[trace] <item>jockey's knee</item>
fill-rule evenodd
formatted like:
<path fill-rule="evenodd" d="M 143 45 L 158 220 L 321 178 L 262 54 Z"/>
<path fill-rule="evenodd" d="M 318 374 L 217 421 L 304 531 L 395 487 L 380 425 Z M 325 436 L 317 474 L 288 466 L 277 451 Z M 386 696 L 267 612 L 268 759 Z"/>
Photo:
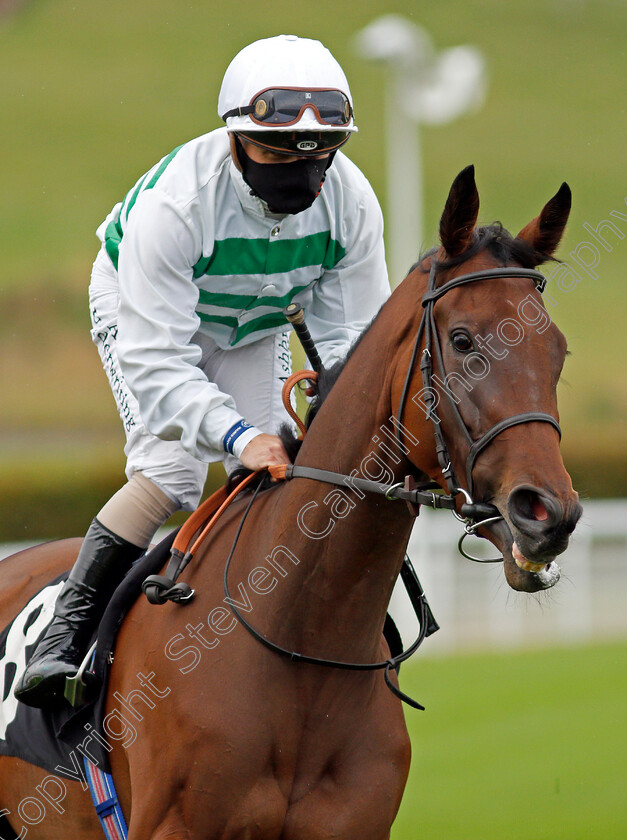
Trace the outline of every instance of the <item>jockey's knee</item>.
<path fill-rule="evenodd" d="M 178 505 L 176 509 L 192 511 L 198 506 L 207 477 L 208 464 L 198 460 L 185 451 L 179 441 L 164 441 L 144 431 L 140 430 L 129 438 L 125 451 L 127 458 L 126 476 L 130 479 L 139 472 Z"/>
<path fill-rule="evenodd" d="M 179 501 L 172 498 L 152 480 L 137 470 L 130 479 L 104 506 L 97 515 L 97 519 L 109 530 L 131 543 L 142 548 L 148 547 L 155 533 L 173 513 L 181 507 Z"/>

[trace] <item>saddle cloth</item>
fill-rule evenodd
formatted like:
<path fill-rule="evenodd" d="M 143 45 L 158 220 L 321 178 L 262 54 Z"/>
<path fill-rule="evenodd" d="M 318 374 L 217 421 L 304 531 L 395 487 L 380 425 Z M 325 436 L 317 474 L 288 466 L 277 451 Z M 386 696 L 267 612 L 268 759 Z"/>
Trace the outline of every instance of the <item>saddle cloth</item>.
<path fill-rule="evenodd" d="M 88 758 L 102 770 L 109 772 L 108 750 L 98 739 L 107 742 L 102 726 L 105 705 L 110 653 L 118 630 L 126 614 L 141 592 L 141 584 L 148 575 L 157 573 L 169 558 L 169 551 L 176 533 L 172 533 L 135 563 L 113 595 L 97 631 L 97 646 L 91 669 L 102 683 L 97 697 L 77 710 L 65 703 L 61 709 L 35 709 L 18 702 L 13 695 L 13 690 L 33 651 L 52 619 L 56 599 L 69 572 L 56 578 L 39 591 L 0 634 L 0 755 L 14 756 L 40 767 L 55 775 L 85 783 L 83 759 Z"/>

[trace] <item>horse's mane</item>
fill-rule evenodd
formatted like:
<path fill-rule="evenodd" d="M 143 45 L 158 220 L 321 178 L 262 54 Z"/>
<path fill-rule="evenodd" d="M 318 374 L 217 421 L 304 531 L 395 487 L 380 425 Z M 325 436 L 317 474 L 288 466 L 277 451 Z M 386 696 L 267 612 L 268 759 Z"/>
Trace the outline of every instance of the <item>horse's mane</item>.
<path fill-rule="evenodd" d="M 513 262 L 524 268 L 532 268 L 555 259 L 536 249 L 524 240 L 513 237 L 498 221 L 488 225 L 475 228 L 472 245 L 461 254 L 447 259 L 436 261 L 436 269 L 445 270 L 462 264 L 486 249 L 500 265 L 505 266 Z M 357 347 L 369 330 L 370 324 L 353 344 L 344 360 L 323 371 L 318 378 L 317 393 L 310 405 L 305 418 L 305 427 L 309 428 L 320 408 Z M 302 443 L 289 425 L 284 424 L 279 431 L 279 435 L 292 462 L 294 462 Z M 408 274 L 419 267 L 424 272 L 429 271 L 424 262 L 438 252 L 438 246 L 420 254 L 419 260 L 411 268 Z"/>
<path fill-rule="evenodd" d="M 503 226 L 499 221 L 492 224 L 475 228 L 472 245 L 459 255 L 442 260 L 436 260 L 436 269 L 441 270 L 449 269 L 462 264 L 486 249 L 502 267 L 513 262 L 524 268 L 532 269 L 548 261 L 555 261 L 553 257 L 536 249 L 525 240 L 513 237 Z M 423 264 L 426 259 L 437 252 L 438 246 L 420 255 L 418 262 L 413 265 L 409 273 L 419 266 L 425 271 Z"/>

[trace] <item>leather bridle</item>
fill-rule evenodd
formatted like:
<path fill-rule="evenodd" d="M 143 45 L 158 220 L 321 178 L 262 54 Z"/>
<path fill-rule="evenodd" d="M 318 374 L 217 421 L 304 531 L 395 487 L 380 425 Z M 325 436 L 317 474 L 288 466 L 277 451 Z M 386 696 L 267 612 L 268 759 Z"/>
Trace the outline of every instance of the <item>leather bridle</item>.
<path fill-rule="evenodd" d="M 428 287 L 422 299 L 423 313 L 403 386 L 396 427 L 399 443 L 402 444 L 402 419 L 420 345 L 425 337 L 420 365 L 424 392 L 432 398 L 428 404 L 427 417 L 432 420 L 439 463 L 448 488 L 448 495 L 427 492 L 437 486 L 432 481 L 419 486 L 397 485 L 390 486 L 366 479 L 350 478 L 353 485 L 363 490 L 384 495 L 389 499 L 403 499 L 414 504 L 431 504 L 435 507 L 448 508 L 466 521 L 466 535 L 473 533 L 480 524 L 490 524 L 502 518 L 497 508 L 490 504 L 473 502 L 473 488 L 472 471 L 478 456 L 502 431 L 515 425 L 530 422 L 548 422 L 562 435 L 557 419 L 544 412 L 526 412 L 510 416 L 498 422 L 477 440 L 472 438 L 452 396 L 445 390 L 458 424 L 470 448 L 466 460 L 467 491 L 458 482 L 435 409 L 435 392 L 433 388 L 433 359 L 434 355 L 441 373 L 445 377 L 444 362 L 434 314 L 434 304 L 450 290 L 480 280 L 511 277 L 532 279 L 538 291 L 542 292 L 546 284 L 546 278 L 538 271 L 515 267 L 488 269 L 461 275 L 437 287 L 435 259 L 431 265 Z M 234 605 L 228 586 L 228 573 L 239 535 L 259 488 L 257 488 L 241 520 L 225 566 L 223 582 L 226 602 L 240 623 L 250 635 L 267 648 L 292 661 L 332 668 L 366 671 L 382 669 L 388 686 L 395 695 L 415 708 L 424 708 L 401 691 L 390 679 L 391 671 L 412 654 L 426 637 L 436 630 L 437 626 L 413 568 L 404 566 L 403 570 L 412 581 L 415 596 L 412 600 L 420 626 L 420 635 L 407 650 L 385 661 L 373 663 L 352 663 L 305 655 L 278 645 L 259 632 Z M 348 475 L 297 465 L 289 465 L 282 473 L 283 479 L 306 478 L 338 485 L 347 484 Z M 457 514 L 455 497 L 460 494 L 466 498 L 460 507 L 462 518 Z M 468 559 L 479 560 L 462 551 L 463 536 L 459 544 L 460 550 Z"/>
<path fill-rule="evenodd" d="M 465 536 L 473 534 L 480 525 L 487 525 L 503 518 L 494 504 L 473 501 L 473 471 L 477 458 L 501 432 L 516 425 L 531 422 L 546 422 L 551 424 L 561 437 L 560 425 L 551 414 L 533 411 L 520 413 L 500 420 L 476 440 L 472 438 L 451 393 L 444 389 L 457 423 L 468 445 L 468 454 L 465 463 L 467 490 L 458 481 L 436 411 L 433 363 L 434 357 L 445 383 L 446 372 L 434 312 L 435 303 L 452 289 L 480 280 L 510 278 L 531 278 L 540 294 L 548 282 L 540 272 L 520 267 L 505 267 L 482 270 L 461 275 L 437 287 L 436 262 L 433 258 L 427 289 L 422 299 L 423 312 L 406 374 L 395 425 L 398 441 L 402 445 L 402 423 L 419 350 L 424 338 L 420 367 L 428 419 L 432 421 L 439 464 L 449 493 L 433 493 L 440 485 L 431 481 L 418 485 L 408 476 L 403 484 L 391 485 L 306 466 L 288 465 L 282 468 L 280 475 L 270 467 L 270 474 L 283 479 L 303 478 L 344 486 L 352 486 L 364 491 L 384 495 L 388 500 L 403 499 L 417 510 L 421 504 L 450 510 L 466 523 L 465 535 L 459 541 L 459 550 L 469 559 L 484 562 L 499 562 L 503 559 L 483 561 L 468 554 L 461 548 Z M 280 646 L 260 633 L 237 608 L 228 586 L 228 575 L 237 544 L 248 514 L 260 490 L 278 486 L 261 481 L 252 495 L 239 523 L 224 569 L 223 582 L 225 601 L 238 621 L 253 638 L 270 650 L 294 662 L 355 671 L 383 670 L 386 684 L 397 697 L 417 709 L 425 708 L 401 691 L 392 681 L 391 672 L 414 653 L 425 638 L 438 629 L 423 590 L 407 557 L 401 572 L 421 628 L 418 638 L 404 651 L 383 661 L 366 663 L 346 662 L 311 656 Z M 189 559 L 187 555 L 175 562 L 176 568 L 168 582 L 172 584 Z M 464 498 L 457 514 L 456 497 L 461 494 Z M 194 593 L 185 583 L 189 593 L 180 602 L 189 600 Z"/>
<path fill-rule="evenodd" d="M 421 393 L 426 409 L 426 417 L 432 421 L 438 460 L 450 497 L 462 494 L 466 499 L 464 514 L 466 519 L 476 522 L 485 521 L 488 507 L 492 507 L 491 521 L 502 518 L 494 506 L 474 503 L 473 469 L 480 453 L 503 431 L 516 425 L 531 422 L 546 422 L 551 424 L 561 437 L 561 430 L 557 420 L 550 414 L 534 411 L 520 413 L 500 420 L 477 440 L 473 439 L 463 419 L 454 396 L 445 386 L 443 390 L 458 425 L 469 447 L 465 465 L 467 490 L 463 489 L 456 475 L 436 410 L 437 403 L 433 377 L 434 373 L 433 366 L 435 359 L 443 381 L 446 382 L 446 371 L 434 311 L 436 302 L 451 290 L 481 280 L 512 278 L 532 279 L 537 290 L 542 293 L 546 286 L 546 277 L 536 270 L 519 267 L 501 267 L 481 270 L 460 275 L 437 287 L 437 263 L 433 257 L 430 270 L 427 290 L 422 299 L 423 312 L 401 394 L 396 429 L 398 440 L 402 443 L 402 423 L 419 349 L 424 337 L 424 343 L 420 363 L 423 389 Z"/>

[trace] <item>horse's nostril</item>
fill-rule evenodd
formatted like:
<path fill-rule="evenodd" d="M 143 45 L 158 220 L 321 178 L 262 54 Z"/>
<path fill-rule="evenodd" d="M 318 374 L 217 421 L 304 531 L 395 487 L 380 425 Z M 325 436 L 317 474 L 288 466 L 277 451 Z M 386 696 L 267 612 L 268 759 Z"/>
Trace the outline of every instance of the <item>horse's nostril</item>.
<path fill-rule="evenodd" d="M 529 528 L 546 530 L 559 522 L 562 515 L 561 505 L 558 501 L 530 487 L 518 487 L 510 493 L 509 506 L 510 515 L 514 524 L 524 530 Z"/>
<path fill-rule="evenodd" d="M 531 510 L 535 519 L 539 521 L 545 521 L 548 517 L 548 512 L 544 504 L 541 499 L 537 496 L 531 499 Z"/>

